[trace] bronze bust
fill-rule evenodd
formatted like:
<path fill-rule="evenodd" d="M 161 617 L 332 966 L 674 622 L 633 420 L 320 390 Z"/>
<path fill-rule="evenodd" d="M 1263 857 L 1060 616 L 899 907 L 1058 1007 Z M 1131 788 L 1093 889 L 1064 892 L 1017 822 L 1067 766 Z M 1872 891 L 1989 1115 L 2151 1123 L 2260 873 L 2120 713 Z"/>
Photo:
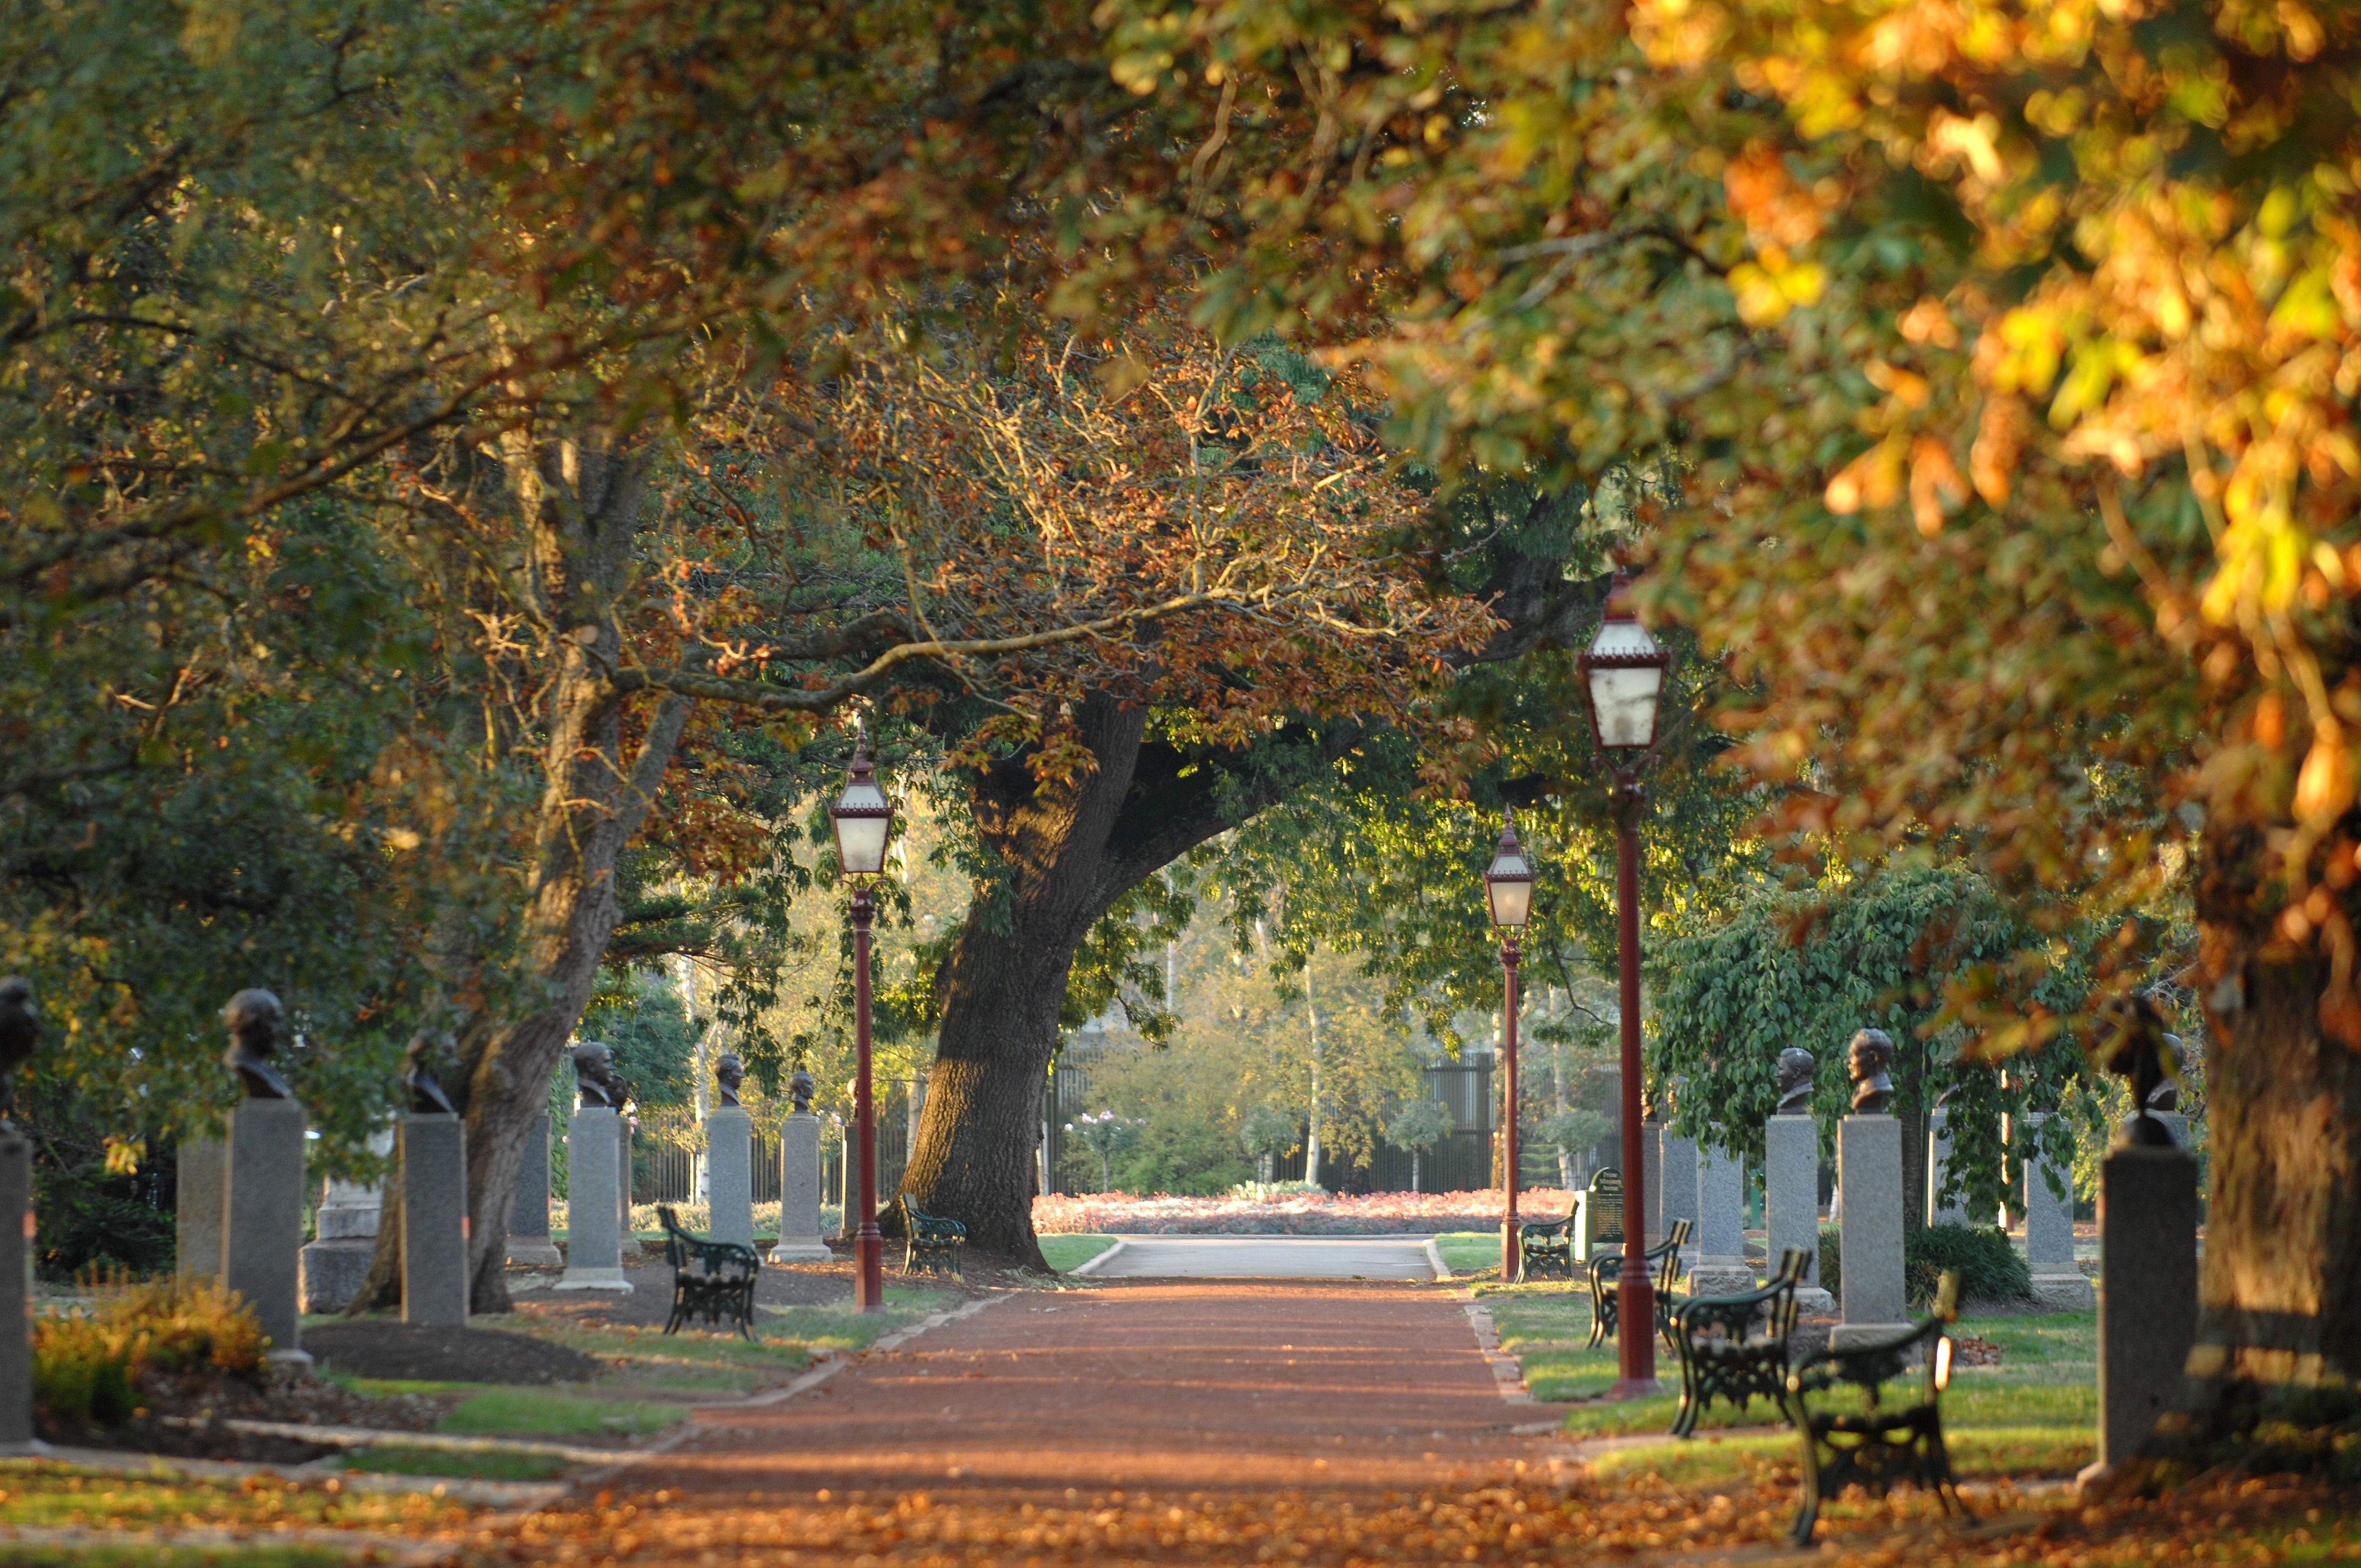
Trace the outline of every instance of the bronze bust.
<path fill-rule="evenodd" d="M 795 1113 L 811 1114 L 811 1102 L 817 1089 L 816 1080 L 808 1071 L 799 1068 L 791 1075 L 788 1085 Z"/>
<path fill-rule="evenodd" d="M 573 1047 L 572 1058 L 577 1075 L 579 1110 L 620 1109 L 624 1098 L 623 1087 L 613 1078 L 611 1048 L 599 1041 L 581 1041 Z"/>
<path fill-rule="evenodd" d="M 412 1115 L 458 1114 L 456 1108 L 429 1066 L 429 1055 L 442 1056 L 456 1043 L 450 1036 L 434 1036 L 423 1031 L 415 1036 L 407 1047 L 401 1077 L 408 1091 L 408 1111 Z"/>
<path fill-rule="evenodd" d="M 1848 1047 L 1848 1070 L 1854 1088 L 1850 1109 L 1854 1114 L 1885 1114 L 1894 1092 L 1888 1072 L 1894 1058 L 1894 1047 L 1890 1036 L 1881 1029 L 1864 1028 L 1854 1035 Z"/>
<path fill-rule="evenodd" d="M 1779 1054 L 1777 1085 L 1780 1097 L 1774 1113 L 1781 1115 L 1809 1115 L 1812 1111 L 1816 1067 L 1816 1059 L 1812 1051 L 1791 1046 Z"/>
<path fill-rule="evenodd" d="M 2176 1113 L 2180 1111 L 2180 1090 L 2177 1079 L 2185 1075 L 2188 1057 L 2184 1044 L 2180 1037 L 2168 1033 L 2160 1036 L 2164 1052 L 2169 1055 L 2171 1070 L 2156 1088 L 2150 1091 L 2145 1102 L 2145 1109 L 2151 1113 Z"/>
<path fill-rule="evenodd" d="M 282 1015 L 280 1001 L 267 989 L 248 988 L 233 994 L 220 1014 L 230 1031 L 231 1044 L 222 1058 L 225 1066 L 237 1078 L 247 1099 L 291 1100 L 291 1091 L 271 1064 Z"/>
<path fill-rule="evenodd" d="M 740 1091 L 745 1074 L 741 1058 L 735 1052 L 726 1052 L 718 1058 L 715 1065 L 715 1074 L 722 1106 L 736 1107 L 742 1105 Z"/>
<path fill-rule="evenodd" d="M 29 983 L 21 977 L 12 976 L 0 980 L 0 1125 L 5 1125 L 5 1116 L 14 1110 L 15 1075 L 33 1053 L 40 1032 L 38 1014 L 31 1002 Z"/>
<path fill-rule="evenodd" d="M 2129 1079 L 2134 1113 L 2121 1126 L 2115 1146 L 2178 1148 L 2180 1145 L 2169 1127 L 2151 1112 L 2169 1107 L 2158 1104 L 2173 1087 L 2162 1063 L 2161 1053 L 2172 1037 L 2164 1034 L 2161 1016 L 2148 998 L 2136 997 L 2109 1011 L 2115 1033 L 2103 1048 L 2103 1064 L 2105 1070 Z M 2177 1106 L 2176 1091 L 2168 1103 Z"/>

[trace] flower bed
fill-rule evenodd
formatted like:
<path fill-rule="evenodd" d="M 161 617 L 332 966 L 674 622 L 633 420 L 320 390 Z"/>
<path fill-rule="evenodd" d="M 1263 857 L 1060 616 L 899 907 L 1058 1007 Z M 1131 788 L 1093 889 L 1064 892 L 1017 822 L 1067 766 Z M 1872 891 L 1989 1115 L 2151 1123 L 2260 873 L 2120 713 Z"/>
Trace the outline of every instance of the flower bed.
<path fill-rule="evenodd" d="M 1365 1234 L 1498 1230 L 1502 1215 L 1502 1194 L 1497 1190 L 1428 1194 L 1386 1193 L 1360 1196 L 1292 1194 L 1277 1198 L 1138 1196 L 1121 1193 L 1041 1196 L 1034 1201 L 1034 1225 L 1039 1234 Z M 1520 1192 L 1521 1216 L 1544 1219 L 1563 1217 L 1570 1209 L 1574 1195 L 1560 1190 L 1543 1189 Z"/>

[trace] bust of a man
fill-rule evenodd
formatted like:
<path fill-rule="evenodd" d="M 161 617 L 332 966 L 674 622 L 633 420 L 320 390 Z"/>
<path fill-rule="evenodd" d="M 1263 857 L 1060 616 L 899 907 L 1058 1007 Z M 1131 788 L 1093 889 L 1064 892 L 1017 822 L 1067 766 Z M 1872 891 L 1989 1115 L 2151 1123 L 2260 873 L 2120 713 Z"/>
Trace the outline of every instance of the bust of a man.
<path fill-rule="evenodd" d="M 817 1081 L 808 1071 L 799 1068 L 791 1076 L 787 1084 L 795 1113 L 810 1114 L 812 1099 L 817 1090 Z"/>
<path fill-rule="evenodd" d="M 573 1047 L 572 1058 L 577 1080 L 578 1109 L 619 1109 L 623 1100 L 622 1087 L 613 1078 L 611 1048 L 602 1042 L 581 1041 Z"/>
<path fill-rule="evenodd" d="M 715 1075 L 722 1106 L 738 1108 L 741 1103 L 740 1090 L 744 1079 L 744 1069 L 741 1058 L 734 1051 L 721 1054 L 715 1063 Z"/>
<path fill-rule="evenodd" d="M 1888 1074 L 1894 1057 L 1894 1047 L 1890 1036 L 1881 1029 L 1865 1028 L 1854 1035 L 1848 1047 L 1848 1071 L 1854 1087 L 1850 1108 L 1855 1114 L 1885 1114 L 1894 1091 Z"/>
<path fill-rule="evenodd" d="M 282 1015 L 280 1000 L 268 990 L 250 988 L 236 992 L 223 1009 L 222 1015 L 232 1040 L 222 1060 L 237 1079 L 247 1099 L 292 1099 L 291 1091 L 271 1064 Z"/>
<path fill-rule="evenodd" d="M 0 980 L 0 1118 L 14 1108 L 15 1078 L 17 1071 L 32 1055 L 41 1032 L 38 1012 L 32 1002 L 29 983 L 21 977 L 11 976 Z"/>
<path fill-rule="evenodd" d="M 2164 1034 L 2160 1014 L 2147 998 L 2136 997 L 2110 1011 L 2116 1031 L 2114 1038 L 2104 1048 L 2104 1069 L 2130 1080 L 2134 1114 L 2120 1127 L 2117 1146 L 2171 1148 L 2180 1146 L 2169 1128 L 2151 1113 L 2167 1107 L 2156 1103 L 2173 1086 L 2163 1067 L 2161 1053 L 2172 1037 Z M 2171 1095 L 2170 1104 L 2177 1107 L 2177 1091 Z"/>
<path fill-rule="evenodd" d="M 409 1109 L 412 1114 L 456 1114 L 456 1108 L 438 1081 L 431 1065 L 433 1058 L 442 1056 L 454 1042 L 448 1035 L 438 1038 L 422 1031 L 413 1036 L 405 1052 L 401 1079 L 409 1092 Z"/>
<path fill-rule="evenodd" d="M 1791 1046 L 1779 1054 L 1777 1084 L 1780 1098 L 1774 1113 L 1782 1115 L 1806 1115 L 1811 1113 L 1817 1059 L 1812 1051 Z"/>

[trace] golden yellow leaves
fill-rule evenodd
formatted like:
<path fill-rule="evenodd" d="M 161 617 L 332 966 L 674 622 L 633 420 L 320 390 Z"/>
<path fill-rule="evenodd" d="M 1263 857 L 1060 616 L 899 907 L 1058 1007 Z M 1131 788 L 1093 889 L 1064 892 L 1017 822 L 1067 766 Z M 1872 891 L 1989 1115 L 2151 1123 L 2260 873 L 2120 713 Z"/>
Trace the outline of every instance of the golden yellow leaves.
<path fill-rule="evenodd" d="M 1832 181 L 1808 191 L 1795 180 L 1776 150 L 1760 141 L 1747 147 L 1722 172 L 1730 209 L 1744 222 L 1757 256 L 1733 268 L 1729 278 L 1741 318 L 1751 325 L 1770 325 L 1784 318 L 1794 308 L 1817 303 L 1825 290 L 1828 274 L 1820 263 L 1792 252 L 1809 246 L 1824 228 L 1828 208 L 1842 196 Z"/>
<path fill-rule="evenodd" d="M 1793 259 L 1781 247 L 1766 247 L 1755 261 L 1741 263 L 1730 270 L 1729 281 L 1736 296 L 1738 312 L 1744 322 L 1751 326 L 1767 326 L 1782 321 L 1794 308 L 1816 304 L 1826 288 L 1827 269 L 1816 261 Z"/>
<path fill-rule="evenodd" d="M 2356 795 L 2352 761 L 2340 723 L 2334 717 L 2323 716 L 2316 722 L 2314 740 L 2299 773 L 2293 805 L 2299 822 L 2326 826 L 2343 814 L 2353 804 Z"/>

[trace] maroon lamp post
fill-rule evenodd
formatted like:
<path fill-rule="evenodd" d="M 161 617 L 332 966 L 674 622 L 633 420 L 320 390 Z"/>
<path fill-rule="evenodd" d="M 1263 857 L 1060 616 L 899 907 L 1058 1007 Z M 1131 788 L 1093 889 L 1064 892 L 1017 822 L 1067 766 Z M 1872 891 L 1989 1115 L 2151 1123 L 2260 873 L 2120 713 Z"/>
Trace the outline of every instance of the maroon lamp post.
<path fill-rule="evenodd" d="M 1528 922 L 1534 875 L 1515 834 L 1512 810 L 1504 815 L 1504 824 L 1493 860 L 1485 875 L 1487 897 L 1492 922 L 1501 934 L 1500 956 L 1505 976 L 1504 1047 L 1506 1070 L 1503 1149 L 1504 1208 L 1500 1279 L 1513 1283 L 1521 1274 L 1521 1258 L 1519 1212 L 1518 1075 L 1519 932 Z"/>
<path fill-rule="evenodd" d="M 1581 659 L 1594 740 L 1617 766 L 1614 798 L 1618 819 L 1618 894 L 1622 1134 L 1624 1172 L 1623 1246 L 1618 1289 L 1620 1377 L 1609 1395 L 1615 1399 L 1640 1398 L 1662 1392 L 1654 1365 L 1655 1318 L 1653 1286 L 1644 1258 L 1647 1199 L 1642 1136 L 1638 862 L 1638 825 L 1646 802 L 1638 769 L 1656 742 L 1659 700 L 1669 655 L 1639 622 L 1631 609 L 1628 576 L 1619 568 L 1598 631 Z"/>
<path fill-rule="evenodd" d="M 843 877 L 852 884 L 851 916 L 854 930 L 856 1034 L 855 1135 L 858 1163 L 858 1225 L 855 1233 L 856 1310 L 864 1313 L 882 1310 L 883 1238 L 877 1223 L 877 1188 L 872 1065 L 871 929 L 875 908 L 866 880 L 882 873 L 894 810 L 874 779 L 870 744 L 863 727 L 859 732 L 847 786 L 829 809 Z"/>

